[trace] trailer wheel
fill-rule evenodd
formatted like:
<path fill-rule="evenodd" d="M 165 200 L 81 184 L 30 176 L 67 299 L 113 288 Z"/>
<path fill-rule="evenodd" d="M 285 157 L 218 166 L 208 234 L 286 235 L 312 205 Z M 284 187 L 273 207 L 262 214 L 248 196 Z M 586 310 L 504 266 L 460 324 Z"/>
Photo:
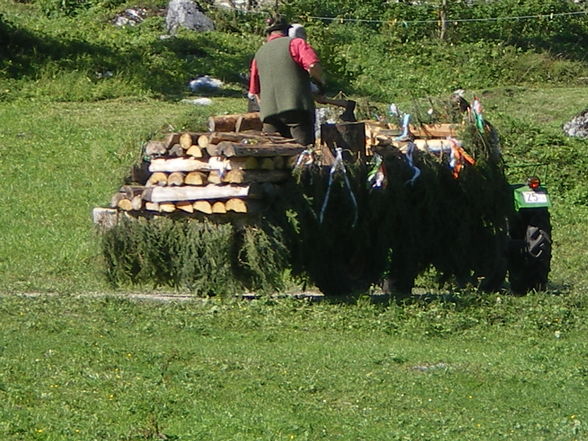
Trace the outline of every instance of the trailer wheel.
<path fill-rule="evenodd" d="M 546 210 L 534 213 L 528 220 L 522 241 L 515 241 L 514 250 L 511 254 L 511 261 L 509 267 L 509 278 L 512 291 L 516 294 L 524 294 L 532 290 L 541 291 L 546 290 L 547 286 L 552 254 L 551 226 L 549 212 Z"/>

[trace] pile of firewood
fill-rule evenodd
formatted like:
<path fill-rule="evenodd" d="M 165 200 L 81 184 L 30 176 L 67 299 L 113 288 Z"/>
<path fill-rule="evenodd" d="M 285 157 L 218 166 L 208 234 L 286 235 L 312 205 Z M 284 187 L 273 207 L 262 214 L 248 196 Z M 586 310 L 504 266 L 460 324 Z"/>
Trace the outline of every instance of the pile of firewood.
<path fill-rule="evenodd" d="M 143 148 L 143 173 L 133 173 L 133 182 L 122 187 L 113 195 L 109 209 L 94 209 L 94 220 L 96 224 L 113 223 L 103 217 L 124 212 L 136 214 L 145 213 L 170 213 L 175 212 L 212 214 L 239 213 L 250 213 L 255 206 L 259 206 L 265 195 L 273 192 L 272 187 L 288 180 L 291 175 L 291 170 L 297 156 L 304 151 L 304 147 L 290 139 L 262 133 L 258 114 L 212 116 L 209 121 L 209 132 L 203 133 L 192 132 L 170 133 L 165 139 L 149 141 Z"/>

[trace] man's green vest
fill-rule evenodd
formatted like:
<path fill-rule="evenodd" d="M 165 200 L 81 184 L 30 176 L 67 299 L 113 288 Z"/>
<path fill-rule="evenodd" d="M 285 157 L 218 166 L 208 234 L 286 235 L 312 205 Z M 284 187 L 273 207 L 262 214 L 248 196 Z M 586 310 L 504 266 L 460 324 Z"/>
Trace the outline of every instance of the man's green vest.
<path fill-rule="evenodd" d="M 309 74 L 291 58 L 289 48 L 291 37 L 280 37 L 265 43 L 257 52 L 255 57 L 260 79 L 260 115 L 262 122 L 266 117 L 280 114 L 289 111 L 299 110 L 314 112 L 314 102 L 311 92 Z"/>

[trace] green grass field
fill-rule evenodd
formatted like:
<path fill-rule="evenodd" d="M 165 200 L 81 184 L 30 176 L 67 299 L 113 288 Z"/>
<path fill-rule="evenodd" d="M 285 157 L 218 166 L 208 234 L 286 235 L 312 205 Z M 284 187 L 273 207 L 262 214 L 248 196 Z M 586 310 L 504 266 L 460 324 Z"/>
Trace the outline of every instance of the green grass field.
<path fill-rule="evenodd" d="M 526 298 L 493 297 L 482 302 L 451 304 L 437 303 L 382 307 L 363 302 L 351 305 L 287 301 L 156 303 L 113 298 L 37 297 L 1 297 L 0 304 L 2 319 L 0 357 L 0 437 L 4 440 L 320 440 L 511 440 L 580 441 L 587 438 L 586 359 L 588 355 L 586 301 L 582 296 L 553 297 L 534 294 Z"/>
<path fill-rule="evenodd" d="M 106 204 L 136 158 L 144 140 L 171 127 L 202 127 L 208 115 L 241 108 L 242 100 L 224 98 L 210 109 L 157 101 L 118 100 L 93 103 L 2 103 L 0 109 L 4 130 L 0 136 L 2 160 L 5 194 L 0 222 L 3 226 L 0 311 L 0 438 L 7 441 L 50 440 L 359 440 L 511 440 L 580 441 L 587 438 L 588 404 L 585 400 L 588 308 L 585 291 L 588 286 L 586 206 L 565 203 L 565 195 L 554 194 L 554 260 L 549 293 L 518 297 L 456 293 L 456 303 L 438 301 L 376 306 L 363 299 L 350 303 L 310 303 L 286 299 L 246 301 L 200 300 L 176 303 L 124 299 L 124 290 L 115 291 L 105 282 L 98 239 L 90 218 L 91 207 Z M 572 104 L 561 95 L 574 96 L 586 89 L 524 90 L 513 100 L 496 91 L 484 102 L 499 120 L 501 110 L 518 119 L 525 107 L 542 100 L 559 103 L 542 122 L 547 132 L 557 130 L 562 119 L 570 116 Z M 146 295 L 157 291 L 144 286 Z"/>

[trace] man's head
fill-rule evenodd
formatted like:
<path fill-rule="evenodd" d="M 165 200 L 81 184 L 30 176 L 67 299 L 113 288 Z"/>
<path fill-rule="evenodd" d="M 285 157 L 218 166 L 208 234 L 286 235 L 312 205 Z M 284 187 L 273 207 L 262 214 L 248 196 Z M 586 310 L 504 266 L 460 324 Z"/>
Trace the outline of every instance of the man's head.
<path fill-rule="evenodd" d="M 278 15 L 278 16 L 268 18 L 266 21 L 265 35 L 269 35 L 275 32 L 279 32 L 286 35 L 290 26 L 286 19 L 283 17 Z"/>

